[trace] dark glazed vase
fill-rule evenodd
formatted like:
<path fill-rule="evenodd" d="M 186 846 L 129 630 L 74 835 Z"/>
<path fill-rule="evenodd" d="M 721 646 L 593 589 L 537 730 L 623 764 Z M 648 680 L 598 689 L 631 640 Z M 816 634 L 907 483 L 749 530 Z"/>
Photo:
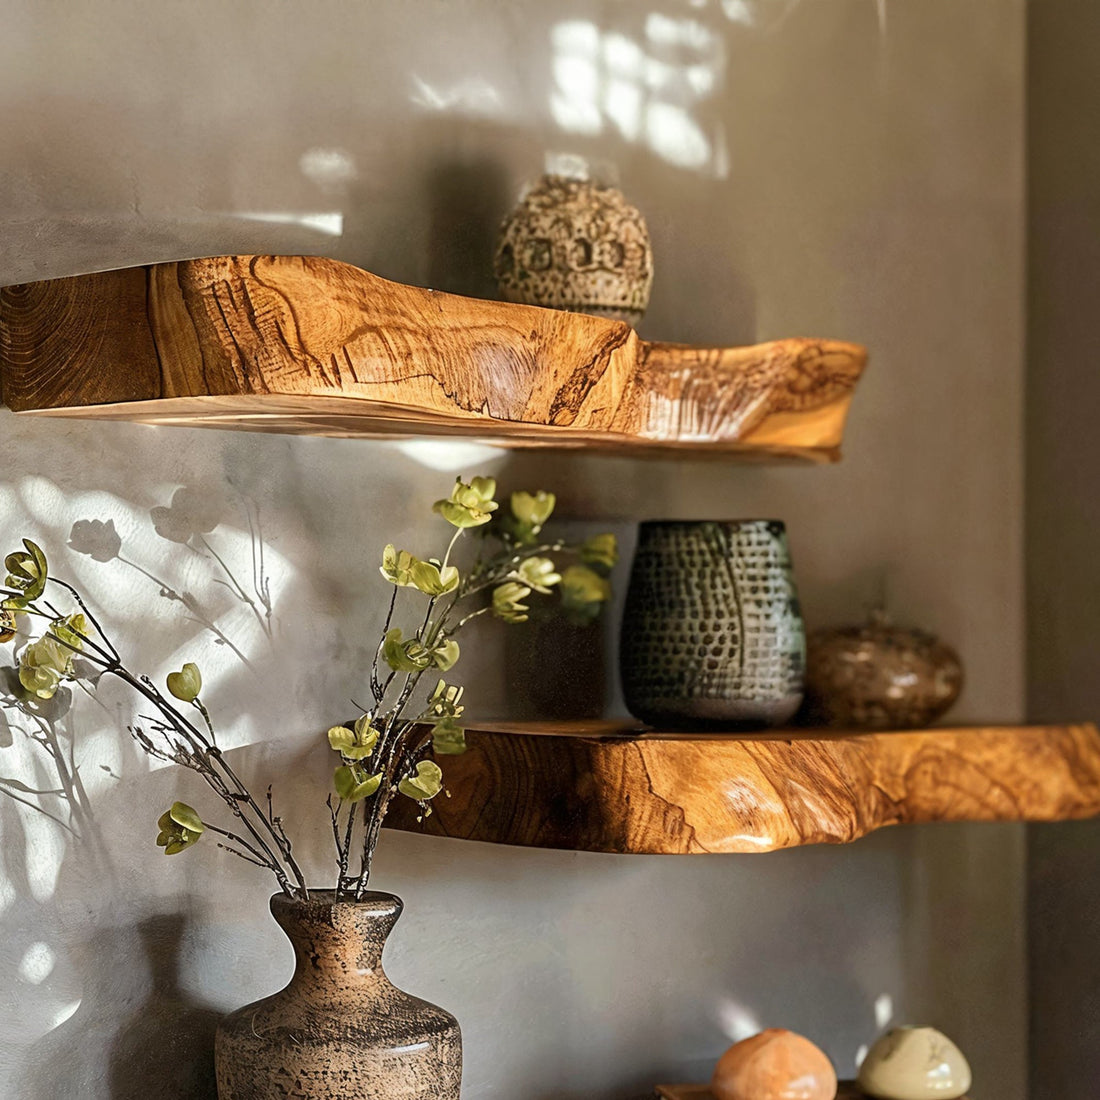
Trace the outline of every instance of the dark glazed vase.
<path fill-rule="evenodd" d="M 448 1012 L 393 987 L 381 966 L 384 945 L 403 908 L 400 898 L 370 891 L 361 902 L 335 902 L 332 892 L 313 892 L 308 902 L 294 901 L 279 893 L 271 899 L 271 912 L 291 941 L 297 958 L 294 976 L 284 990 L 226 1016 L 217 1031 L 216 1058 L 219 1100 L 357 1100 L 376 1097 L 391 1100 L 460 1100 L 461 1040 L 457 1021 Z"/>
<path fill-rule="evenodd" d="M 805 636 L 783 523 L 769 520 L 654 522 L 642 523 L 627 596 L 619 651 L 625 703 L 634 716 L 656 727 L 725 730 L 761 728 L 783 724 L 794 715 L 802 698 L 805 651 Z"/>

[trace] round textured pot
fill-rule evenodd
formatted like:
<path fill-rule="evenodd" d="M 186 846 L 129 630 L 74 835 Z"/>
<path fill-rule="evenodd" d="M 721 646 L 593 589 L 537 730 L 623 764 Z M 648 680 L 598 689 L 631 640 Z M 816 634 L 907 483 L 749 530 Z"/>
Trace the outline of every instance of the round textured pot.
<path fill-rule="evenodd" d="M 725 730 L 750 729 L 781 725 L 794 715 L 802 699 L 805 658 L 805 636 L 784 525 L 776 520 L 642 522 L 627 594 L 620 646 L 620 662 L 625 702 L 632 715 L 656 727 Z"/>
<path fill-rule="evenodd" d="M 383 947 L 404 906 L 398 897 L 371 891 L 359 902 L 336 901 L 332 892 L 312 892 L 308 901 L 293 900 L 280 893 L 270 900 L 272 914 L 294 946 L 297 967 L 289 984 L 281 991 L 228 1015 L 218 1027 L 215 1051 L 219 1100 L 352 1100 L 385 1096 L 389 1100 L 460 1100 L 461 1042 L 458 1022 L 446 1011 L 394 987 L 381 966 Z"/>

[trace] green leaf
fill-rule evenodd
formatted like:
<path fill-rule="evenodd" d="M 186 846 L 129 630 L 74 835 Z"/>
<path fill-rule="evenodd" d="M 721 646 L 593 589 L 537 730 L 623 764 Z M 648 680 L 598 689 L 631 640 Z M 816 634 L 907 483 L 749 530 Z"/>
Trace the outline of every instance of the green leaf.
<path fill-rule="evenodd" d="M 167 678 L 167 686 L 169 691 L 175 698 L 188 703 L 193 702 L 200 694 L 202 686 L 202 679 L 200 671 L 195 663 L 187 662 L 180 671 L 169 674 Z"/>
<path fill-rule="evenodd" d="M 417 765 L 415 774 L 402 779 L 398 785 L 399 792 L 415 801 L 422 802 L 428 801 L 436 796 L 442 788 L 442 772 L 438 765 L 431 761 L 421 761 Z"/>
<path fill-rule="evenodd" d="M 370 775 L 357 765 L 337 767 L 334 773 L 334 787 L 341 800 L 351 803 L 355 803 L 374 794 L 380 785 L 382 778 L 382 772 Z"/>

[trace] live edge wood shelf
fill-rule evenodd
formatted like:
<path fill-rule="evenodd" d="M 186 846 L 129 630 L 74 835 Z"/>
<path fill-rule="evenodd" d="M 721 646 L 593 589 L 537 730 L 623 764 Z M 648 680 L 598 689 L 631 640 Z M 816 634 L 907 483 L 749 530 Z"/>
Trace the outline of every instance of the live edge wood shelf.
<path fill-rule="evenodd" d="M 342 263 L 321 258 L 233 256 L 159 264 L 21 285 L 0 289 L 0 395 L 17 412 L 155 423 L 343 436 L 463 436 L 512 447 L 580 447 L 621 454 L 718 456 L 742 460 L 830 462 L 838 457 L 846 415 L 867 355 L 859 345 L 830 340 L 791 339 L 742 348 L 696 347 L 643 341 L 629 325 L 592 316 L 468 298 L 397 284 Z"/>
<path fill-rule="evenodd" d="M 416 804 L 397 799 L 386 825 L 428 834 L 519 845 L 616 853 L 758 853 L 806 844 L 850 842 L 886 825 L 942 821 L 1051 821 L 1100 815 L 1100 733 L 1094 724 L 1016 727 L 948 728 L 896 733 L 848 734 L 816 730 L 779 731 L 753 735 L 695 737 L 640 730 L 620 723 L 582 723 L 479 726 L 468 732 L 468 753 L 447 759 L 445 772 L 451 797 L 433 800 L 433 813 L 419 822 Z"/>

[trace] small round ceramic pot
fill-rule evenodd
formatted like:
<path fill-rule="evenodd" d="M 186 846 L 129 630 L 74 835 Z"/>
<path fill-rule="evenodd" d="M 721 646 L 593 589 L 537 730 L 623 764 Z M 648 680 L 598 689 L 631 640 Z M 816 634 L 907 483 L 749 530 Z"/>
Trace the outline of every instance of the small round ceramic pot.
<path fill-rule="evenodd" d="M 625 702 L 632 715 L 655 727 L 701 731 L 749 729 L 780 725 L 792 718 L 802 699 L 805 637 L 784 525 L 775 519 L 690 522 L 643 522 L 627 594 L 620 648 L 620 662 Z"/>

